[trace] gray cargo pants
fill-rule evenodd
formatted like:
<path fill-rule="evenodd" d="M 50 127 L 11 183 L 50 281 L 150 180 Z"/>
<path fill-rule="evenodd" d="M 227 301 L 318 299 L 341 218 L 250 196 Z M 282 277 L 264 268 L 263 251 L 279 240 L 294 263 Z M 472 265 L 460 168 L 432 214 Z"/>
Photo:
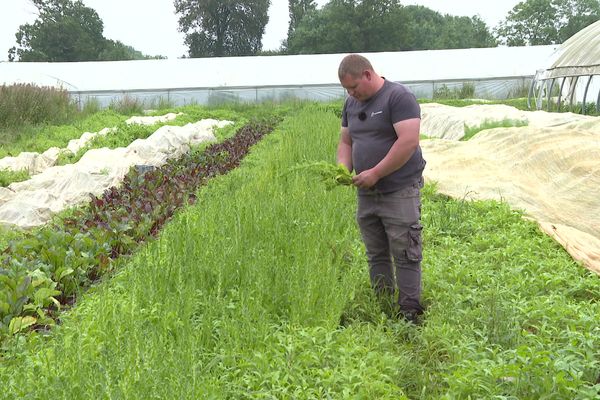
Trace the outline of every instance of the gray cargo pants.
<path fill-rule="evenodd" d="M 422 243 L 420 217 L 421 206 L 420 197 L 420 189 L 423 185 L 422 181 L 392 193 L 382 194 L 378 193 L 358 194 L 357 220 L 366 249 L 370 270 L 371 283 L 378 293 L 394 293 L 394 286 L 398 289 L 398 302 L 402 310 L 419 312 L 423 311 L 420 301 L 421 291 L 421 275 Z M 392 259 L 395 266 L 395 286 L 394 283 L 394 270 L 392 266 Z"/>

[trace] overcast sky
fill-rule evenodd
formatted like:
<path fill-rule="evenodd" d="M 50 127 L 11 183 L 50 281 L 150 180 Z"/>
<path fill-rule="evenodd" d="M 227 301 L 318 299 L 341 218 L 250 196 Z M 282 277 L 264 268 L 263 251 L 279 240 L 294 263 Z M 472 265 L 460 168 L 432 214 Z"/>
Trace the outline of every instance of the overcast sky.
<path fill-rule="evenodd" d="M 104 24 L 104 36 L 109 39 L 118 40 L 148 55 L 162 55 L 172 59 L 186 54 L 187 50 L 183 43 L 183 35 L 177 31 L 178 26 L 173 4 L 173 0 L 83 0 L 84 4 L 96 10 Z M 479 15 L 491 29 L 497 25 L 519 1 L 515 0 L 498 0 L 492 1 L 470 0 L 421 0 L 419 1 L 401 1 L 402 4 L 419 4 L 440 12 L 460 16 L 470 16 Z M 21 24 L 30 23 L 36 19 L 36 9 L 29 0 L 0 0 L 0 61 L 7 60 L 8 49 L 16 44 L 15 34 Z M 269 20 L 263 40 L 263 49 L 278 49 L 287 32 L 288 20 L 287 0 L 272 0 L 269 12 Z M 328 0 L 316 0 L 319 5 L 325 4 Z"/>

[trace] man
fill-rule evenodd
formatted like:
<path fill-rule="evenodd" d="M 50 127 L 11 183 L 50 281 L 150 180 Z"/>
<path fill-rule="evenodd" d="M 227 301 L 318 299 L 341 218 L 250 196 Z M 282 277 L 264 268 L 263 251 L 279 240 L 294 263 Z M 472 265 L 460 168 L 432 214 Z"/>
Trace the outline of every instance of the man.
<path fill-rule="evenodd" d="M 420 189 L 423 185 L 422 171 L 426 167 L 419 144 L 420 108 L 413 94 L 403 85 L 389 81 L 375 72 L 369 60 L 359 54 L 350 54 L 341 61 L 338 72 L 340 82 L 349 95 L 343 107 L 341 135 L 337 151 L 337 161 L 356 173 L 352 181 L 358 188 L 357 220 L 366 249 L 370 270 L 371 283 L 378 295 L 385 297 L 394 294 L 394 272 L 392 258 L 395 265 L 395 281 L 398 292 L 398 315 L 413 323 L 418 323 L 418 317 L 423 311 L 420 299 L 421 293 L 422 227 L 420 223 Z"/>

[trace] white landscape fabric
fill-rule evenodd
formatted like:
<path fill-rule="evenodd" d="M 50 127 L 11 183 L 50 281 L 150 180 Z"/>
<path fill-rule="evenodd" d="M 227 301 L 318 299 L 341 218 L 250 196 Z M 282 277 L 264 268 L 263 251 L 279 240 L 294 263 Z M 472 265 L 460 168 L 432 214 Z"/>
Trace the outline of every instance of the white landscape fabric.
<path fill-rule="evenodd" d="M 427 181 L 437 181 L 438 191 L 458 199 L 493 199 L 506 202 L 514 208 L 523 210 L 527 216 L 537 221 L 542 229 L 558 241 L 577 260 L 596 273 L 600 272 L 600 118 L 557 113 L 512 111 L 506 110 L 505 116 L 522 113 L 523 118 L 529 122 L 529 126 L 510 128 L 495 128 L 482 131 L 469 141 L 434 139 L 420 141 L 427 164 L 424 174 Z M 455 109 L 454 119 L 469 125 L 487 119 L 494 119 L 487 106 L 471 106 L 468 111 Z M 424 114 L 423 122 L 428 136 L 443 137 L 458 137 L 455 133 L 448 134 L 444 129 L 456 129 L 455 124 L 434 124 L 426 120 L 441 118 L 431 106 Z M 448 115 L 443 107 L 442 115 Z"/>
<path fill-rule="evenodd" d="M 597 119 L 594 117 L 571 113 L 551 113 L 543 111 L 523 111 L 511 106 L 498 104 L 471 105 L 464 107 L 456 107 L 435 103 L 421 104 L 422 117 L 421 134 L 430 137 L 454 140 L 459 140 L 465 136 L 466 128 L 478 127 L 487 122 L 499 122 L 505 120 L 519 121 L 525 123 L 530 127 L 543 127 L 558 126 L 578 121 L 592 121 Z"/>
<path fill-rule="evenodd" d="M 60 149 L 54 147 L 41 154 L 34 152 L 23 152 L 16 156 L 8 156 L 0 159 L 0 170 L 20 171 L 25 170 L 31 175 L 36 174 L 54 165 L 58 157 Z"/>
<path fill-rule="evenodd" d="M 161 123 L 171 121 L 175 119 L 180 115 L 184 114 L 180 112 L 181 113 L 168 113 L 164 115 L 160 116 L 134 116 L 124 121 L 128 124 L 151 125 L 158 123 Z"/>
<path fill-rule="evenodd" d="M 62 149 L 56 147 L 52 147 L 41 154 L 34 152 L 23 152 L 16 156 L 10 156 L 0 159 L 0 170 L 6 170 L 17 171 L 26 170 L 31 176 L 40 173 L 49 167 L 54 166 Z M 77 139 L 73 139 L 69 141 L 66 149 L 72 153 L 75 154 L 97 136 L 103 136 L 116 129 L 114 128 L 105 128 L 97 132 L 85 132 Z M 168 113 L 161 116 L 134 116 L 124 121 L 129 124 L 152 125 L 158 123 L 168 122 L 173 120 L 184 113 Z"/>
<path fill-rule="evenodd" d="M 169 159 L 178 157 L 189 150 L 190 146 L 206 141 L 214 141 L 215 137 L 212 132 L 214 128 L 227 126 L 233 122 L 206 119 L 183 126 L 163 126 L 146 139 L 137 139 L 125 148 L 110 149 L 106 148 L 89 150 L 76 164 L 51 167 L 27 181 L 14 183 L 7 188 L 0 188 L 0 225 L 16 225 L 26 228 L 42 225 L 49 220 L 52 214 L 89 199 L 89 194 L 99 195 L 112 186 L 117 186 L 133 165 L 145 165 L 160 166 Z"/>

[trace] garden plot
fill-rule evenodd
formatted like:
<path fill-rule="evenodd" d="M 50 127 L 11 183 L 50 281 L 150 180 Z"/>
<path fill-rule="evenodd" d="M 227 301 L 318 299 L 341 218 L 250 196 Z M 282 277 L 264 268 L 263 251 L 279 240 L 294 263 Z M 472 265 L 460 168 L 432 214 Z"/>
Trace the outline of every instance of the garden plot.
<path fill-rule="evenodd" d="M 99 195 L 107 188 L 118 185 L 130 168 L 135 165 L 161 166 L 167 159 L 177 157 L 189 150 L 190 146 L 215 139 L 212 129 L 226 126 L 232 122 L 206 119 L 183 126 L 163 126 L 146 139 L 138 139 L 125 148 L 108 149 L 106 148 L 89 150 L 77 163 L 68 165 L 51 167 L 27 181 L 14 183 L 7 188 L 0 188 L 0 224 L 11 224 L 26 228 L 40 225 L 48 221 L 52 214 L 88 199 L 90 194 Z"/>
<path fill-rule="evenodd" d="M 38 174 L 50 167 L 55 165 L 61 152 L 67 150 L 75 154 L 97 136 L 103 136 L 116 129 L 117 128 L 105 128 L 97 132 L 85 132 L 77 139 L 73 139 L 69 141 L 66 149 L 61 149 L 57 147 L 52 147 L 42 153 L 32 152 L 23 152 L 14 157 L 11 156 L 0 159 L 0 170 L 20 171 L 25 170 L 31 175 Z M 124 122 L 129 124 L 152 125 L 158 123 L 163 123 L 171 121 L 184 113 L 168 113 L 161 116 L 133 116 Z"/>
<path fill-rule="evenodd" d="M 425 136 L 453 140 L 459 140 L 465 136 L 466 129 L 477 127 L 489 122 L 500 122 L 506 120 L 524 122 L 529 126 L 538 128 L 560 126 L 581 121 L 593 121 L 597 118 L 573 113 L 551 113 L 543 111 L 522 111 L 514 107 L 503 105 L 474 105 L 463 107 L 455 107 L 434 103 L 421 104 L 422 117 L 421 132 Z"/>
<path fill-rule="evenodd" d="M 427 164 L 424 174 L 427 181 L 437 181 L 439 191 L 455 198 L 476 199 L 493 199 L 508 202 L 512 207 L 524 210 L 526 215 L 536 220 L 544 231 L 561 243 L 572 256 L 594 271 L 600 274 L 600 157 L 600 117 L 575 117 L 567 115 L 561 124 L 559 115 L 549 115 L 545 126 L 539 126 L 536 121 L 528 127 L 488 129 L 480 132 L 473 139 L 463 142 L 448 140 L 424 140 L 421 144 Z"/>

